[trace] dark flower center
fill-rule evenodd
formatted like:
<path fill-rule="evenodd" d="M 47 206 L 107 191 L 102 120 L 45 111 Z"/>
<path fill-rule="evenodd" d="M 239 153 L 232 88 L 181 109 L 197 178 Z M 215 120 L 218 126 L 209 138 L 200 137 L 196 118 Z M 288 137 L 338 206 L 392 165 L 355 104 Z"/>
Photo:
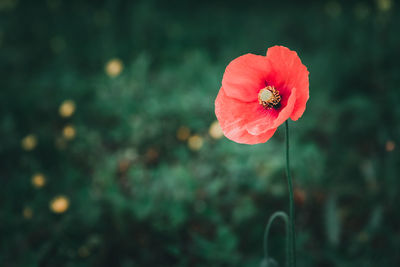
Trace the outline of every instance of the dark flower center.
<path fill-rule="evenodd" d="M 259 91 L 258 98 L 259 104 L 263 106 L 266 109 L 274 108 L 276 109 L 280 107 L 281 95 L 280 97 L 279 91 L 278 91 L 272 86 L 267 86 Z"/>

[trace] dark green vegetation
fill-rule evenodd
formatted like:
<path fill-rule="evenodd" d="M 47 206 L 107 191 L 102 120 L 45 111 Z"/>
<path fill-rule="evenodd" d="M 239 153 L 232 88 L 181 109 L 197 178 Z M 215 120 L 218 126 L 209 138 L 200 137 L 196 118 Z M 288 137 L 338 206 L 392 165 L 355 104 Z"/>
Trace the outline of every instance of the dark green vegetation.
<path fill-rule="evenodd" d="M 50 0 L 46 1 L 0 0 L 0 179 L 0 266 L 258 266 L 262 258 L 262 235 L 268 217 L 276 210 L 288 208 L 284 170 L 284 132 L 281 128 L 268 143 L 255 146 L 238 145 L 224 138 L 214 140 L 207 131 L 215 119 L 213 106 L 225 66 L 234 58 L 245 53 L 264 54 L 269 46 L 280 44 L 297 51 L 310 73 L 310 97 L 305 114 L 297 123 L 291 123 L 291 160 L 296 189 L 298 257 L 298 267 L 323 266 L 400 266 L 399 161 L 400 137 L 400 57 L 399 48 L 400 6 L 392 1 L 298 1 L 291 3 L 284 1 L 245 1 L 225 3 L 218 1 L 84 1 Z M 283 226 L 275 225 L 271 241 L 271 254 L 284 263 Z M 104 67 L 112 58 L 120 58 L 124 67 L 120 75 L 114 78 L 105 74 Z M 70 201 L 66 212 L 56 214 L 48 207 L 56 196 L 63 196 Z M 183 125 L 200 138 L 192 139 L 195 149 L 177 138 L 177 131 Z M 60 117 L 59 106 L 68 99 L 75 103 L 76 111 L 69 117 Z M 40 188 L 33 187 L 31 177 L 36 173 L 43 173 L 47 184 Z M 56 210 L 63 211 L 63 201 L 53 204 Z M 25 139 L 25 150 L 20 143 L 29 134 L 32 138 Z"/>

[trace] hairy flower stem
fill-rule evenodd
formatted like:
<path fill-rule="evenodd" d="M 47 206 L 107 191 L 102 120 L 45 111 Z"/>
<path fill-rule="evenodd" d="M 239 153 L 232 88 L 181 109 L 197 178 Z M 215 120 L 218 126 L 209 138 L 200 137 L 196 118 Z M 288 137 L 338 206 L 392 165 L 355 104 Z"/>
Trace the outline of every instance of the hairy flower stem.
<path fill-rule="evenodd" d="M 294 204 L 293 185 L 291 176 L 290 172 L 289 155 L 289 130 L 288 121 L 287 119 L 285 123 L 286 133 L 286 172 L 288 185 L 289 197 L 289 219 L 290 223 L 289 232 L 289 266 L 294 267 L 296 266 L 296 255 L 295 232 L 295 209 Z"/>

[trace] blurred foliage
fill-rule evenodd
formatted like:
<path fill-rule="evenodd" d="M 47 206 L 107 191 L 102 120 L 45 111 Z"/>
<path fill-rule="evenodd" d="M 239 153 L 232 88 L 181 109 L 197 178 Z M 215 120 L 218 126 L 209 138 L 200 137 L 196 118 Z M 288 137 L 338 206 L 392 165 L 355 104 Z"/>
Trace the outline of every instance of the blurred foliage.
<path fill-rule="evenodd" d="M 288 208 L 284 170 L 283 137 L 281 130 L 266 144 L 254 146 L 239 145 L 220 137 L 213 108 L 225 66 L 234 58 L 245 53 L 264 54 L 269 47 L 279 43 L 297 51 L 310 73 L 310 97 L 305 114 L 297 123 L 291 123 L 292 162 L 297 210 L 298 266 L 400 266 L 400 217 L 396 207 L 399 202 L 399 171 L 400 97 L 399 34 L 400 18 L 399 5 L 392 0 L 366 1 L 229 1 L 130 1 L 0 0 L 0 67 L 1 71 L 0 120 L 0 175 L 2 183 L 0 194 L 0 266 L 259 266 L 262 260 L 262 237 L 266 221 L 274 211 Z M 280 262 L 284 262 L 283 227 L 273 226 L 271 254 Z"/>

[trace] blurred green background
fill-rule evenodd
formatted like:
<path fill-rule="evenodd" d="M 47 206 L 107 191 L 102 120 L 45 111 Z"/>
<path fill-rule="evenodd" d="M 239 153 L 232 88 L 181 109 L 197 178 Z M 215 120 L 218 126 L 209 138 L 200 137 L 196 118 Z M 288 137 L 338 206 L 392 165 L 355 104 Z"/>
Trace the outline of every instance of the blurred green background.
<path fill-rule="evenodd" d="M 306 111 L 300 120 L 290 124 L 292 148 L 291 152 L 297 214 L 298 266 L 400 266 L 399 159 L 400 85 L 400 5 L 393 0 L 365 1 L 179 1 L 137 1 L 105 0 L 101 1 L 53 0 L 44 1 L 0 0 L 0 165 L 0 266 L 259 266 L 262 259 L 262 235 L 269 216 L 276 210 L 287 209 L 288 201 L 284 171 L 284 136 L 281 127 L 268 143 L 253 146 L 239 145 L 222 137 L 214 113 L 214 103 L 226 65 L 233 59 L 245 53 L 265 54 L 268 47 L 279 44 L 296 51 L 310 72 L 310 96 Z M 271 253 L 278 262 L 284 263 L 284 227 L 276 223 L 271 238 Z"/>

